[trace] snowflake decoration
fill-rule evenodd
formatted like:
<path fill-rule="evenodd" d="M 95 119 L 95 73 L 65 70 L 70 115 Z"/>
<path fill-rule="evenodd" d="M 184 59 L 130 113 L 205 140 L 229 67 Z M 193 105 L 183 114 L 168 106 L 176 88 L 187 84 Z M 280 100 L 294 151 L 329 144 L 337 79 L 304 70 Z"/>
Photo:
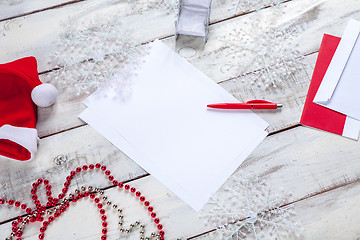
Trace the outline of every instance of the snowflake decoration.
<path fill-rule="evenodd" d="M 298 223 L 294 221 L 293 217 L 295 213 L 292 207 L 285 204 L 289 202 L 291 195 L 281 191 L 275 193 L 265 181 L 261 180 L 257 177 L 248 177 L 232 176 L 222 189 L 221 194 L 214 195 L 202 212 L 203 217 L 206 219 L 206 223 L 217 229 L 210 234 L 212 239 L 252 239 L 256 240 L 265 239 L 287 239 L 292 236 L 299 237 L 298 232 L 301 230 Z"/>
<path fill-rule="evenodd" d="M 113 78 L 117 76 L 117 84 L 120 89 L 127 89 L 131 83 L 130 79 L 140 64 L 144 54 L 146 53 L 145 48 L 134 44 L 129 33 L 124 32 L 121 28 L 120 18 L 115 15 L 106 17 L 98 16 L 85 22 L 78 23 L 70 21 L 66 26 L 66 33 L 60 36 L 56 51 L 49 62 L 51 65 L 55 65 L 58 70 L 50 72 L 50 77 L 55 79 L 62 86 L 71 86 L 77 89 L 79 94 L 83 92 L 88 93 L 98 87 L 105 84 L 114 83 Z"/>
<path fill-rule="evenodd" d="M 229 60 L 222 66 L 221 71 L 225 72 L 232 71 L 237 72 L 237 77 L 242 78 L 249 74 L 251 84 L 263 84 L 267 87 L 277 87 L 285 79 L 304 66 L 302 55 L 286 42 L 290 42 L 293 36 L 304 29 L 301 26 L 290 21 L 277 26 L 274 24 L 270 27 L 264 21 L 259 14 L 256 14 L 248 20 L 245 20 L 241 28 L 232 30 L 229 35 L 218 39 L 225 43 L 224 55 L 229 55 Z M 276 22 L 275 19 L 267 19 L 266 22 Z M 281 13 L 274 13 L 274 18 Z"/>

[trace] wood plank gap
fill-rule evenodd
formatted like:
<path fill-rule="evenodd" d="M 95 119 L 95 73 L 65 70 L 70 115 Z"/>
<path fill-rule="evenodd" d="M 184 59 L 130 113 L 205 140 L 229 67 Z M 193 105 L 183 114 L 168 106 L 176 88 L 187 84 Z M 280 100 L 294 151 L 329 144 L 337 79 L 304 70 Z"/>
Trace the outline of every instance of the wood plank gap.
<path fill-rule="evenodd" d="M 58 8 L 69 5 L 74 4 L 76 3 L 86 1 L 84 0 L 75 0 L 67 2 L 52 6 L 41 9 L 36 10 L 29 12 L 21 14 L 6 18 L 2 19 L 0 19 L 0 22 L 2 22 L 13 19 L 26 16 L 29 15 L 53 9 Z"/>
<path fill-rule="evenodd" d="M 83 124 L 82 124 L 75 126 L 72 127 L 67 129 L 64 129 L 60 131 L 46 135 L 40 137 L 38 138 L 42 139 L 53 136 L 59 134 L 72 130 L 79 128 L 84 127 L 88 124 L 85 123 Z"/>
<path fill-rule="evenodd" d="M 256 12 L 261 11 L 268 8 L 275 6 L 271 4 L 263 7 L 259 10 L 252 10 L 248 12 L 243 12 L 239 14 L 235 14 L 234 16 L 230 16 L 230 17 L 218 20 L 210 23 L 209 25 L 211 25 L 227 21 L 228 20 L 229 20 L 242 16 Z M 293 1 L 291 0 L 285 0 L 280 3 L 278 3 L 278 5 L 287 3 L 288 2 Z"/>
<path fill-rule="evenodd" d="M 270 136 L 280 133 L 296 128 L 302 125 L 300 123 L 296 123 L 296 124 L 280 129 L 269 133 L 268 136 Z"/>

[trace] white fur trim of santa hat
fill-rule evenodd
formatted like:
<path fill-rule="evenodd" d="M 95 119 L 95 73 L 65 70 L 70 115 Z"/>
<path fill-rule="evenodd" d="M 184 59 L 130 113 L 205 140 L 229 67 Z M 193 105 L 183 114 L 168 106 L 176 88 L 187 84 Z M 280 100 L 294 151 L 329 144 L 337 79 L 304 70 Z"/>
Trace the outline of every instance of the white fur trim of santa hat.
<path fill-rule="evenodd" d="M 0 128 L 0 139 L 10 140 L 10 141 L 15 143 L 23 147 L 29 151 L 31 156 L 30 159 L 24 160 L 27 161 L 32 160 L 35 155 L 37 151 L 38 135 L 37 130 L 33 128 L 17 127 L 6 124 L 1 127 Z M 11 160 L 15 160 L 4 156 L 0 156 L 0 158 L 10 159 Z"/>

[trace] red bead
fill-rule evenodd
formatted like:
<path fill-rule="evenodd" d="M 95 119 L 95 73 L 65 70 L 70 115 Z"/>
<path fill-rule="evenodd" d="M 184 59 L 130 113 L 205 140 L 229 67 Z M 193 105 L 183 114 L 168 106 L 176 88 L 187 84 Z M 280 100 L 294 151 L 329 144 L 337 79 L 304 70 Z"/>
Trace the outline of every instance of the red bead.
<path fill-rule="evenodd" d="M 137 190 L 135 189 L 137 188 L 131 187 L 130 191 L 133 193 Z"/>
<path fill-rule="evenodd" d="M 21 203 L 18 201 L 16 201 L 15 204 L 16 207 L 20 207 Z"/>
<path fill-rule="evenodd" d="M 113 185 L 116 185 L 114 186 L 118 185 L 118 181 L 117 180 L 113 180 Z"/>
<path fill-rule="evenodd" d="M 64 198 L 64 194 L 62 193 L 61 192 L 58 196 L 59 200 L 60 199 Z"/>
<path fill-rule="evenodd" d="M 119 188 L 121 188 L 125 185 L 121 182 L 118 184 Z"/>
<path fill-rule="evenodd" d="M 22 209 L 26 209 L 27 205 L 26 204 L 22 204 L 21 207 Z"/>
<path fill-rule="evenodd" d="M 13 221 L 12 224 L 12 226 L 15 226 L 13 227 L 17 226 L 18 222 L 17 221 Z"/>
<path fill-rule="evenodd" d="M 76 172 L 75 171 L 71 171 L 70 174 L 71 176 L 75 176 Z"/>
<path fill-rule="evenodd" d="M 101 219 L 104 221 L 106 221 L 107 218 L 106 215 L 102 215 Z"/>
<path fill-rule="evenodd" d="M 108 170 L 106 170 L 105 173 L 105 175 L 110 175 L 111 172 Z M 104 167 L 104 166 L 103 165 L 103 167 Z M 103 168 L 102 167 L 102 169 L 103 169 Z M 105 169 L 106 169 L 106 168 L 105 167 Z"/>
<path fill-rule="evenodd" d="M 96 195 L 93 193 L 91 195 L 90 193 L 90 198 L 93 199 L 94 199 Z"/>
<path fill-rule="evenodd" d="M 38 238 L 40 239 L 44 239 L 44 235 L 45 234 L 41 233 Z"/>
<path fill-rule="evenodd" d="M 154 221 L 156 224 L 159 224 L 160 221 L 159 218 L 155 218 Z"/>
<path fill-rule="evenodd" d="M 58 211 L 57 210 L 54 214 L 55 217 L 59 217 L 60 216 L 60 212 Z"/>
<path fill-rule="evenodd" d="M 140 201 L 145 201 L 145 197 L 143 196 L 141 196 L 140 199 Z"/>
<path fill-rule="evenodd" d="M 141 192 L 137 191 L 136 194 L 137 197 L 140 197 L 141 196 Z"/>
<path fill-rule="evenodd" d="M 31 208 L 26 208 L 26 212 L 30 214 L 32 212 Z"/>
<path fill-rule="evenodd" d="M 106 235 L 102 235 L 101 240 L 106 240 L 107 239 Z"/>
<path fill-rule="evenodd" d="M 18 222 L 22 222 L 23 220 L 23 218 L 21 216 L 17 218 L 17 220 Z"/>
<path fill-rule="evenodd" d="M 51 185 L 47 185 L 46 188 L 46 190 L 51 190 L 52 186 L 51 188 Z"/>
<path fill-rule="evenodd" d="M 105 210 L 104 209 L 100 209 L 100 214 L 105 214 Z"/>
<path fill-rule="evenodd" d="M 76 170 L 76 172 L 81 172 L 81 168 L 79 167 L 77 167 Z"/>
<path fill-rule="evenodd" d="M 70 183 L 71 182 L 66 181 L 64 184 L 64 187 L 67 187 L 65 188 L 69 187 Z"/>
<path fill-rule="evenodd" d="M 62 191 L 64 194 L 69 190 L 67 188 L 63 188 Z"/>
<path fill-rule="evenodd" d="M 89 167 L 90 169 L 94 169 L 95 166 L 92 164 L 90 164 Z"/>
<path fill-rule="evenodd" d="M 107 225 L 108 225 L 106 221 L 105 220 L 102 224 L 103 227 L 107 227 Z"/>
<path fill-rule="evenodd" d="M 106 170 L 106 166 L 104 164 L 102 167 L 101 165 L 101 170 L 104 171 Z"/>
<path fill-rule="evenodd" d="M 95 203 L 99 203 L 100 201 L 100 199 L 98 198 L 96 198 L 94 199 Z"/>
<path fill-rule="evenodd" d="M 85 164 L 82 168 L 83 170 L 87 170 L 88 168 L 87 164 L 86 166 Z"/>
<path fill-rule="evenodd" d="M 49 223 L 50 222 L 54 221 L 54 217 L 50 216 L 48 219 Z"/>
<path fill-rule="evenodd" d="M 41 227 L 40 230 L 40 232 L 45 232 L 46 228 L 47 227 Z"/>
<path fill-rule="evenodd" d="M 151 215 L 152 218 L 155 218 L 156 217 L 156 213 L 154 212 L 152 212 Z"/>
<path fill-rule="evenodd" d="M 153 211 L 153 207 L 149 206 L 151 207 L 148 207 L 148 211 L 151 212 Z"/>
<path fill-rule="evenodd" d="M 12 227 L 12 232 L 15 232 L 19 229 L 17 227 Z"/>
<path fill-rule="evenodd" d="M 38 183 L 36 182 L 35 182 L 31 185 L 35 188 L 38 187 Z"/>
<path fill-rule="evenodd" d="M 71 176 L 67 176 L 66 179 L 66 180 L 70 182 L 72 179 L 72 177 Z"/>
<path fill-rule="evenodd" d="M 159 234 L 162 236 L 166 235 L 164 234 L 166 233 L 162 230 L 158 232 L 160 233 Z"/>
<path fill-rule="evenodd" d="M 19 232 L 16 232 L 15 236 L 17 237 L 21 237 L 22 236 L 22 232 L 21 231 L 17 231 Z"/>
<path fill-rule="evenodd" d="M 103 228 L 102 231 L 103 234 L 106 234 L 107 233 L 107 229 L 105 228 Z"/>
<path fill-rule="evenodd" d="M 47 196 L 51 196 L 52 192 L 51 191 L 47 191 L 46 194 Z"/>
<path fill-rule="evenodd" d="M 44 221 L 43 223 L 43 227 L 44 225 L 45 227 L 49 225 L 49 221 Z"/>
<path fill-rule="evenodd" d="M 37 182 L 39 183 L 37 184 L 41 184 L 43 181 L 43 179 L 39 178 Z"/>
<path fill-rule="evenodd" d="M 150 202 L 149 201 L 145 201 L 144 204 L 145 206 L 149 206 L 150 204 Z"/>
<path fill-rule="evenodd" d="M 45 185 L 48 185 L 49 184 L 49 180 L 45 179 L 44 182 Z"/>
<path fill-rule="evenodd" d="M 164 227 L 160 224 L 158 224 L 157 228 L 160 230 Z"/>
<path fill-rule="evenodd" d="M 125 187 L 125 190 L 129 190 L 130 188 L 130 186 L 129 185 L 125 185 L 124 189 Z"/>
<path fill-rule="evenodd" d="M 14 204 L 14 200 L 9 200 L 9 203 L 8 201 L 9 205 L 13 205 Z"/>
<path fill-rule="evenodd" d="M 160 237 L 159 240 L 164 240 L 164 237 Z"/>
<path fill-rule="evenodd" d="M 86 197 L 87 197 L 91 194 L 89 192 L 85 192 L 84 195 Z"/>
<path fill-rule="evenodd" d="M 100 202 L 97 206 L 99 209 L 103 207 L 103 204 L 101 203 Z"/>
<path fill-rule="evenodd" d="M 100 163 L 96 163 L 95 167 L 98 168 L 102 167 L 101 166 L 101 164 Z"/>
<path fill-rule="evenodd" d="M 110 181 L 114 180 L 114 178 L 111 174 L 108 178 Z"/>
<path fill-rule="evenodd" d="M 32 194 L 36 194 L 36 189 L 34 187 L 31 191 Z"/>
<path fill-rule="evenodd" d="M 5 200 L 4 199 L 0 199 L 0 204 L 4 204 L 5 202 Z"/>

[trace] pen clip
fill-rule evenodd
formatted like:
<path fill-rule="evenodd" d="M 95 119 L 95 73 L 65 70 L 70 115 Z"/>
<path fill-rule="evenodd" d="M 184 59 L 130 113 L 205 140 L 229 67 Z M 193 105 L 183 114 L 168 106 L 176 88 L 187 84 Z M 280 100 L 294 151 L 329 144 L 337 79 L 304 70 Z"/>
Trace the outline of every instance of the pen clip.
<path fill-rule="evenodd" d="M 249 104 L 258 103 L 269 103 L 273 104 L 273 103 L 268 101 L 262 100 L 252 100 L 245 102 Z"/>

